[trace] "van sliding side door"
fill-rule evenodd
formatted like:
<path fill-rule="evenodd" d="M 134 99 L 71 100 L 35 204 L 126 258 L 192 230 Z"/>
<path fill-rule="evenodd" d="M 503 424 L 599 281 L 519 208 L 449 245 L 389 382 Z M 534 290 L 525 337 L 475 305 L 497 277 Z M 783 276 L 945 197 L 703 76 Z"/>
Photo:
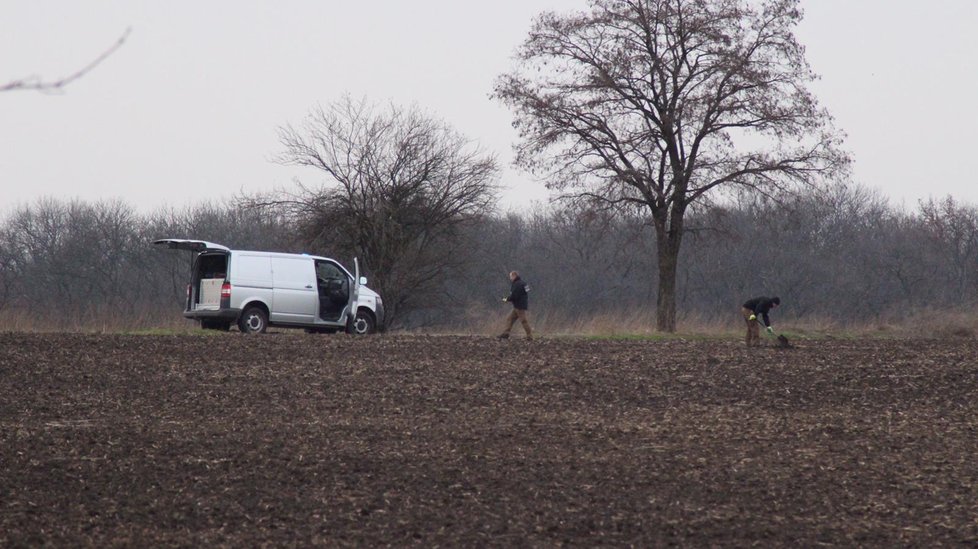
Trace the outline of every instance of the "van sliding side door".
<path fill-rule="evenodd" d="M 314 262 L 311 258 L 272 257 L 273 295 L 273 303 L 270 320 L 274 322 L 304 324 L 312 324 L 317 314 L 319 305 L 319 297 L 316 282 L 316 274 Z"/>

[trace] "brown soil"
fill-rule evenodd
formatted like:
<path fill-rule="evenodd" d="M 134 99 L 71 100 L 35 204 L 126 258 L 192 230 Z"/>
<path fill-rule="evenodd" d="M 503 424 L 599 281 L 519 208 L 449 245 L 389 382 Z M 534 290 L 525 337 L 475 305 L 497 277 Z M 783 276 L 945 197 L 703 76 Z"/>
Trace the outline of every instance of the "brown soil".
<path fill-rule="evenodd" d="M 406 545 L 763 545 L 924 546 L 978 543 L 978 404 L 978 345 L 973 341 L 792 341 L 792 349 L 746 349 L 736 342 L 543 340 L 531 342 L 472 337 L 381 336 L 364 338 L 280 333 L 251 338 L 232 333 L 213 336 L 153 336 L 0 334 L 0 546 L 107 546 Z"/>

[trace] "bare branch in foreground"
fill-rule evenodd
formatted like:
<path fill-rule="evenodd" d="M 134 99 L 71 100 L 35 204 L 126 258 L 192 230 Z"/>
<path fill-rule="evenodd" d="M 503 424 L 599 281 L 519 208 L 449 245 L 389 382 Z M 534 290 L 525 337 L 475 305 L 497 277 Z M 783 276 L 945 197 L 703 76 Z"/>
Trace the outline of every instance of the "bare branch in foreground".
<path fill-rule="evenodd" d="M 79 79 L 92 70 L 122 46 L 125 41 L 131 32 L 131 28 L 127 28 L 115 43 L 91 62 L 77 71 L 56 81 L 48 82 L 43 81 L 40 77 L 35 76 L 13 81 L 0 85 L 0 92 L 19 90 L 50 91 L 55 91 L 60 90 L 74 81 Z"/>

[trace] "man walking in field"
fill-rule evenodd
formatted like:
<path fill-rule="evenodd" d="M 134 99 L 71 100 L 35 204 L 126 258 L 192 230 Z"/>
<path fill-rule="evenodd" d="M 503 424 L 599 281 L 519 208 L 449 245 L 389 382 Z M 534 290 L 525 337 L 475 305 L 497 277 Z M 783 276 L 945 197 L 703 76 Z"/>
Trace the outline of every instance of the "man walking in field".
<path fill-rule="evenodd" d="M 747 325 L 746 343 L 748 347 L 760 344 L 759 330 L 761 320 L 757 317 L 761 316 L 768 332 L 773 334 L 773 329 L 769 317 L 769 312 L 780 305 L 780 298 L 776 296 L 771 298 L 765 297 L 758 297 L 750 299 L 742 305 L 742 314 Z"/>
<path fill-rule="evenodd" d="M 511 291 L 509 297 L 503 298 L 503 302 L 510 302 L 513 306 L 513 310 L 507 318 L 505 329 L 497 338 L 504 339 L 508 338 L 513 325 L 517 319 L 520 321 L 525 332 L 527 340 L 532 340 L 532 332 L 527 318 L 528 302 L 528 286 L 520 277 L 519 272 L 513 271 L 508 274 L 511 281 Z"/>

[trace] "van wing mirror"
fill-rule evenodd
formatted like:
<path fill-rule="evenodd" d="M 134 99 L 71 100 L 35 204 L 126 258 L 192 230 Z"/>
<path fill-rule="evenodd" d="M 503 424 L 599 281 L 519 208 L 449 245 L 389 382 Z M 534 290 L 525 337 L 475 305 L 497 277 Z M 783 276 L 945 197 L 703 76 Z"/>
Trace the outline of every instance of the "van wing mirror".
<path fill-rule="evenodd" d="M 366 286 L 367 284 L 367 278 L 364 276 L 360 276 L 359 280 L 359 284 L 362 286 Z"/>

